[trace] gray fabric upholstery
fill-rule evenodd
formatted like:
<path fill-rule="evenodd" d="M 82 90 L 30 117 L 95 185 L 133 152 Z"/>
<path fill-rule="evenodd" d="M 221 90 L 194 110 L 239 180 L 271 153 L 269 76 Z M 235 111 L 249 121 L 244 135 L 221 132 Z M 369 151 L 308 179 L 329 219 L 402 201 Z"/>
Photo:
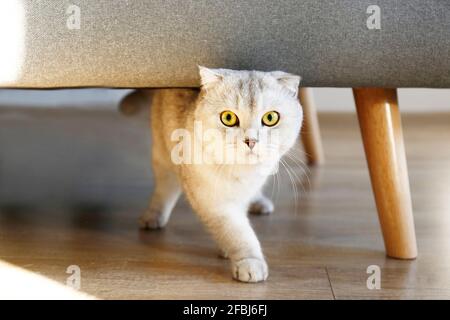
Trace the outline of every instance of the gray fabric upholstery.
<path fill-rule="evenodd" d="M 17 79 L 9 82 L 0 82 L 0 87 L 77 87 L 91 86 L 122 87 L 170 87 L 198 85 L 197 64 L 213 67 L 268 70 L 279 69 L 301 75 L 305 86 L 328 86 L 345 87 L 368 86 L 403 87 L 450 87 L 450 1 L 440 0 L 359 0 L 271 0 L 153 0 L 149 1 L 101 0 L 24 0 L 25 25 L 24 42 L 24 56 Z M 366 8 L 373 3 L 381 7 L 381 30 L 368 30 Z M 66 27 L 67 9 L 70 4 L 77 4 L 81 10 L 81 30 L 71 30 Z"/>

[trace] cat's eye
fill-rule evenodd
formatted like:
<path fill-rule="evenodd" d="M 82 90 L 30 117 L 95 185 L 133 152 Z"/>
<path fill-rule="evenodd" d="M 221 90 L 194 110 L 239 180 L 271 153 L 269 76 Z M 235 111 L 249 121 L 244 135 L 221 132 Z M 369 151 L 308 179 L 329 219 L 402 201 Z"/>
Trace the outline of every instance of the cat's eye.
<path fill-rule="evenodd" d="M 262 118 L 262 124 L 266 126 L 271 127 L 275 126 L 279 121 L 280 120 L 280 116 L 278 112 L 274 111 L 270 111 L 266 113 L 265 113 Z"/>
<path fill-rule="evenodd" d="M 226 126 L 229 127 L 237 126 L 239 124 L 239 120 L 236 114 L 231 111 L 223 111 L 220 115 L 221 122 Z"/>

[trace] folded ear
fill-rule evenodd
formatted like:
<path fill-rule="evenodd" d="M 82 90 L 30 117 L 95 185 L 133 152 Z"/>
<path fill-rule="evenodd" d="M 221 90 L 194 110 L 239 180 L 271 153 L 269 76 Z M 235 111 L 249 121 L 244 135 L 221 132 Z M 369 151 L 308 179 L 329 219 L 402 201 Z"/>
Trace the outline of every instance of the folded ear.
<path fill-rule="evenodd" d="M 201 81 L 201 86 L 206 87 L 208 87 L 217 83 L 223 80 L 223 76 L 219 70 L 217 69 L 210 69 L 202 66 L 198 66 L 199 70 L 199 73 Z"/>
<path fill-rule="evenodd" d="M 278 82 L 278 83 L 290 92 L 293 96 L 297 96 L 299 86 L 301 79 L 301 77 L 296 75 L 291 74 L 281 71 L 275 71 L 271 72 L 271 74 Z"/>

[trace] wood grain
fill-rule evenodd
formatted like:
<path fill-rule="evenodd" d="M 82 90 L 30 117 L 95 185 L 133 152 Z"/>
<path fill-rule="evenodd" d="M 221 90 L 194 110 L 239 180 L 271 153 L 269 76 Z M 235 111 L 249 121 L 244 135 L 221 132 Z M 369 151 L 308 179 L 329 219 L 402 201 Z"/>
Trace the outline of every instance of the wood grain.
<path fill-rule="evenodd" d="M 104 112 L 96 113 L 85 111 L 59 112 L 55 111 L 33 112 L 24 111 L 27 117 L 0 116 L 0 137 L 10 137 L 0 140 L 0 150 L 12 150 L 10 143 L 12 136 L 33 160 L 32 168 L 48 173 L 41 176 L 27 169 L 32 164 L 22 160 L 23 153 L 2 153 L 0 185 L 8 188 L 0 198 L 0 260 L 65 284 L 67 276 L 66 268 L 74 263 L 81 267 L 81 290 L 100 299 L 227 299 L 314 299 L 427 298 L 450 299 L 450 147 L 450 114 L 427 115 L 405 115 L 403 122 L 420 256 L 415 260 L 399 260 L 386 257 L 358 127 L 356 114 L 319 114 L 324 146 L 327 151 L 327 164 L 320 167 L 299 166 L 291 160 L 290 165 L 297 176 L 294 180 L 298 193 L 296 198 L 287 171 L 281 168 L 278 178 L 269 180 L 266 193 L 275 200 L 275 212 L 271 216 L 251 218 L 268 260 L 271 273 L 267 282 L 254 285 L 242 284 L 232 280 L 227 262 L 217 257 L 217 249 L 184 200 L 179 203 L 167 228 L 160 232 L 141 232 L 136 225 L 139 215 L 146 205 L 151 185 L 144 184 L 137 173 L 148 170 L 148 151 L 139 149 L 146 146 L 148 134 L 146 115 L 138 126 L 132 118 L 125 118 Z M 66 193 L 67 198 L 85 202 L 75 206 L 68 201 L 57 207 L 55 196 L 36 197 L 36 190 L 54 190 L 77 176 L 66 177 L 63 173 L 75 168 L 89 173 L 84 184 L 79 184 L 79 193 Z M 368 290 L 366 286 L 368 265 L 381 266 L 382 290 Z M 86 162 L 94 150 L 90 144 L 101 144 L 102 152 L 111 156 L 99 162 Z M 57 161 L 49 161 L 56 149 L 60 155 Z M 127 161 L 116 161 L 121 154 L 126 154 Z M 298 158 L 302 157 L 301 148 L 297 146 Z M 142 136 L 143 147 L 137 143 Z M 103 172 L 107 163 L 110 171 Z M 84 130 L 74 130 L 80 125 Z"/>
<path fill-rule="evenodd" d="M 353 89 L 358 117 L 373 189 L 387 253 L 390 257 L 405 259 L 414 259 L 417 255 L 417 248 L 408 174 L 400 115 L 398 107 L 396 89 L 368 88 Z"/>

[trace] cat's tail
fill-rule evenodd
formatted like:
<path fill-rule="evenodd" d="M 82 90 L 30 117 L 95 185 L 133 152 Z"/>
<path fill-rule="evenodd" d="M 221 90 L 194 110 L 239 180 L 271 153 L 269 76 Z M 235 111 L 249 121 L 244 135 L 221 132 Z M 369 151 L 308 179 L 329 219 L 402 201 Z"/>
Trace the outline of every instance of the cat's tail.
<path fill-rule="evenodd" d="M 119 105 L 119 109 L 122 114 L 129 116 L 135 115 L 139 113 L 146 108 L 147 108 L 151 105 L 152 90 L 144 89 L 138 89 L 131 92 L 122 99 Z"/>

